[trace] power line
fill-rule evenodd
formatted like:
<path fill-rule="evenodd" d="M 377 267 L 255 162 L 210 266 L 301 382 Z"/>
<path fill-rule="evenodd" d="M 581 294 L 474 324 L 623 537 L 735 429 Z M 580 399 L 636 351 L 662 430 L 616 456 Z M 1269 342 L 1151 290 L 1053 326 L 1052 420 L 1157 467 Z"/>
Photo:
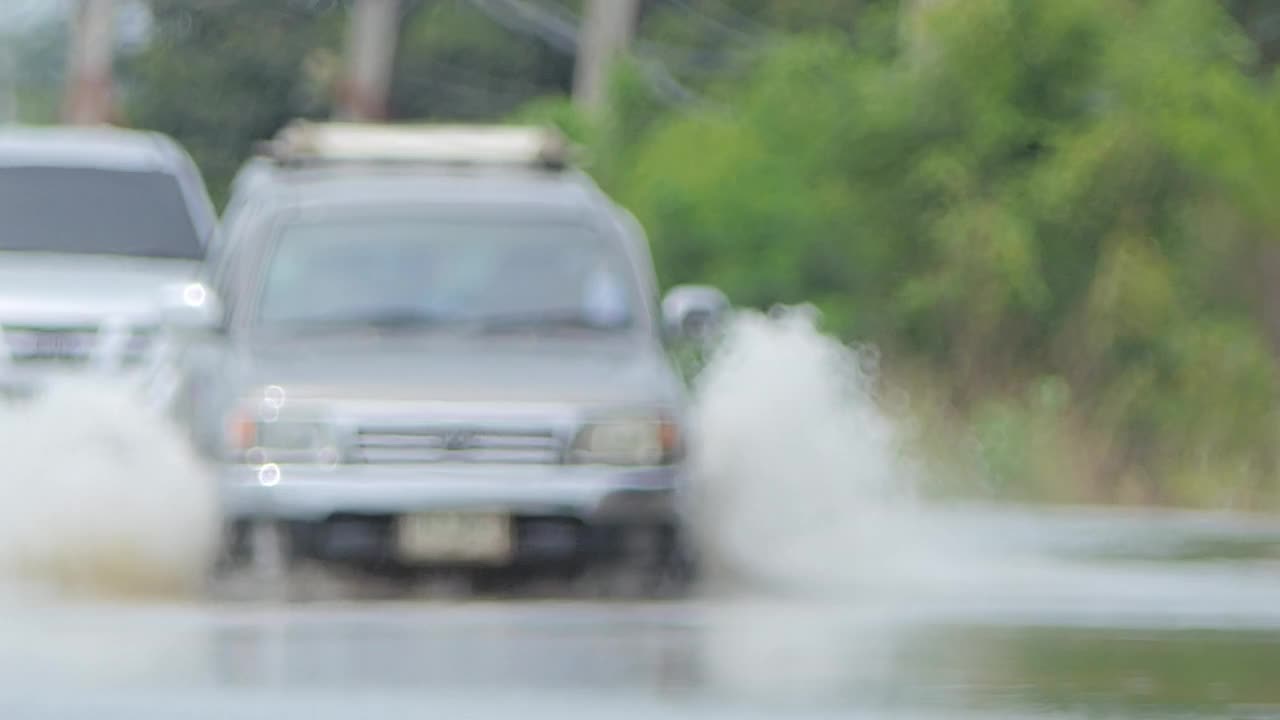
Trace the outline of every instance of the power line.
<path fill-rule="evenodd" d="M 495 21 L 513 31 L 537 36 L 554 49 L 571 56 L 576 55 L 578 48 L 577 27 L 526 3 L 515 0 L 468 0 L 471 4 Z"/>
<path fill-rule="evenodd" d="M 705 24 L 718 30 L 721 34 L 734 37 L 744 42 L 757 43 L 761 41 L 762 37 L 768 37 L 774 34 L 772 29 L 758 23 L 754 25 L 762 30 L 746 30 L 734 23 L 730 23 L 716 16 L 701 10 L 688 0 L 665 0 L 666 4 L 697 18 Z M 741 18 L 745 16 L 736 15 Z"/>
<path fill-rule="evenodd" d="M 469 2 L 495 21 L 513 31 L 537 36 L 552 47 L 575 58 L 579 49 L 579 19 L 562 6 L 558 12 L 549 10 L 540 4 L 524 0 L 469 0 Z M 660 59 L 649 56 L 649 44 L 639 43 L 636 55 L 637 63 L 651 86 L 665 101 L 677 105 L 702 102 L 701 98 L 677 79 Z"/>
<path fill-rule="evenodd" d="M 492 88 L 501 88 L 498 92 L 534 94 L 545 91 L 546 87 L 521 76 L 496 74 L 470 66 L 465 66 L 443 59 L 432 57 L 426 61 L 426 66 L 430 68 L 432 74 L 441 71 L 461 81 Z"/>
<path fill-rule="evenodd" d="M 430 89 L 449 98 L 455 99 L 472 111 L 472 115 L 494 116 L 506 113 L 535 95 L 528 93 L 510 90 L 496 90 L 488 88 L 481 88 L 466 82 L 454 82 L 448 79 L 432 75 L 412 79 L 403 83 L 406 87 L 418 89 Z"/>

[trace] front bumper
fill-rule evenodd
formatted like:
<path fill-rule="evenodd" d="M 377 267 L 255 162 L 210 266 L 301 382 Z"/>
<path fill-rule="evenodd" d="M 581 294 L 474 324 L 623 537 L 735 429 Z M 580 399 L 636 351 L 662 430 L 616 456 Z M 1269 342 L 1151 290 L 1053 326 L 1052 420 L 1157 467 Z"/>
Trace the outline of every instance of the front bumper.
<path fill-rule="evenodd" d="M 233 520 L 264 519 L 320 521 L 343 515 L 390 516 L 433 511 L 480 510 L 514 515 L 570 518 L 587 523 L 630 524 L 673 522 L 679 513 L 682 472 L 679 467 L 617 468 L 595 466 L 437 465 L 345 465 L 332 468 L 280 465 L 277 472 L 247 465 L 232 465 L 222 468 L 220 484 L 224 514 Z"/>
<path fill-rule="evenodd" d="M 66 384 L 108 381 L 113 384 L 143 388 L 144 370 L 136 365 L 123 366 L 118 368 L 102 368 L 90 366 L 52 367 L 37 365 L 33 367 L 7 367 L 0 370 L 0 400 L 13 401 L 28 401 L 41 398 L 53 387 Z"/>
<path fill-rule="evenodd" d="M 461 512 L 495 513 L 510 519 L 510 550 L 495 562 L 503 567 L 673 557 L 678 553 L 681 473 L 678 467 L 624 469 L 586 466 L 454 465 L 437 464 L 396 466 L 376 465 L 332 467 L 278 466 L 278 473 L 246 465 L 224 466 L 221 479 L 223 509 L 230 522 L 228 551 L 232 557 L 251 553 L 251 526 L 270 526 L 282 531 L 291 555 L 378 565 L 472 564 L 450 560 L 406 558 L 396 544 L 397 519 L 424 513 Z"/>

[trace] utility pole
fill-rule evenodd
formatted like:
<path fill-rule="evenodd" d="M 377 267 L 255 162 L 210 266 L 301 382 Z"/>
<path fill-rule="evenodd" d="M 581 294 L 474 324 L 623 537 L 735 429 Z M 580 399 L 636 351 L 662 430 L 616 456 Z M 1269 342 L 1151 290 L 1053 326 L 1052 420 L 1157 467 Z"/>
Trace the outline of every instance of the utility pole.
<path fill-rule="evenodd" d="M 338 88 L 337 115 L 342 119 L 354 121 L 376 121 L 386 118 L 392 69 L 399 35 L 399 0 L 358 0 L 353 10 L 348 29 L 346 70 Z"/>
<path fill-rule="evenodd" d="M 63 113 L 64 122 L 72 124 L 96 124 L 109 122 L 112 115 L 112 63 L 114 39 L 114 0 L 79 0 L 74 12 L 66 95 Z"/>
<path fill-rule="evenodd" d="M 639 0 L 587 0 L 578 42 L 573 91 L 575 102 L 587 109 L 596 109 L 603 103 L 610 67 L 617 57 L 628 50 L 634 38 L 639 12 Z"/>

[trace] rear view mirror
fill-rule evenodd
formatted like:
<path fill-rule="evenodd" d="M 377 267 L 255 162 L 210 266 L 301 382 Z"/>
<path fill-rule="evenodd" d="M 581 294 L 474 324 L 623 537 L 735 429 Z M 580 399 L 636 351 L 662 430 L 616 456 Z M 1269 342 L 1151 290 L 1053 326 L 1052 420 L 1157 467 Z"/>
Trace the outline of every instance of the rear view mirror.
<path fill-rule="evenodd" d="M 662 310 L 664 328 L 667 338 L 700 342 L 709 340 L 724 323 L 731 309 L 728 298 L 716 288 L 696 285 L 685 285 L 672 288 L 663 299 Z"/>
<path fill-rule="evenodd" d="M 218 331 L 222 326 L 224 317 L 222 305 L 214 292 L 204 284 L 197 282 L 189 282 L 164 286 L 160 300 L 160 318 L 162 326 L 166 331 L 183 335 L 210 333 Z"/>

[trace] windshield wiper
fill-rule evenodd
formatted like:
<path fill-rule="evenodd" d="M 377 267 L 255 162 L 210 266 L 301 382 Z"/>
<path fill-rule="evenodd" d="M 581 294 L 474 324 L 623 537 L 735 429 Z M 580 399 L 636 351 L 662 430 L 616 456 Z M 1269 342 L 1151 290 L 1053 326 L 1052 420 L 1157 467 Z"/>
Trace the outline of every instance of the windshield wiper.
<path fill-rule="evenodd" d="M 517 330 L 544 329 L 577 329 L 601 332 L 614 332 L 623 330 L 630 326 L 629 319 L 619 323 L 604 323 L 595 321 L 578 309 L 521 311 L 507 313 L 501 313 L 470 318 L 470 323 L 481 332 L 499 332 Z"/>
<path fill-rule="evenodd" d="M 305 319 L 284 321 L 279 326 L 288 328 L 288 331 L 299 334 L 310 334 L 367 330 L 388 331 L 417 331 L 437 328 L 447 322 L 443 316 L 416 308 L 391 308 L 382 310 L 343 314 L 334 314 Z"/>

